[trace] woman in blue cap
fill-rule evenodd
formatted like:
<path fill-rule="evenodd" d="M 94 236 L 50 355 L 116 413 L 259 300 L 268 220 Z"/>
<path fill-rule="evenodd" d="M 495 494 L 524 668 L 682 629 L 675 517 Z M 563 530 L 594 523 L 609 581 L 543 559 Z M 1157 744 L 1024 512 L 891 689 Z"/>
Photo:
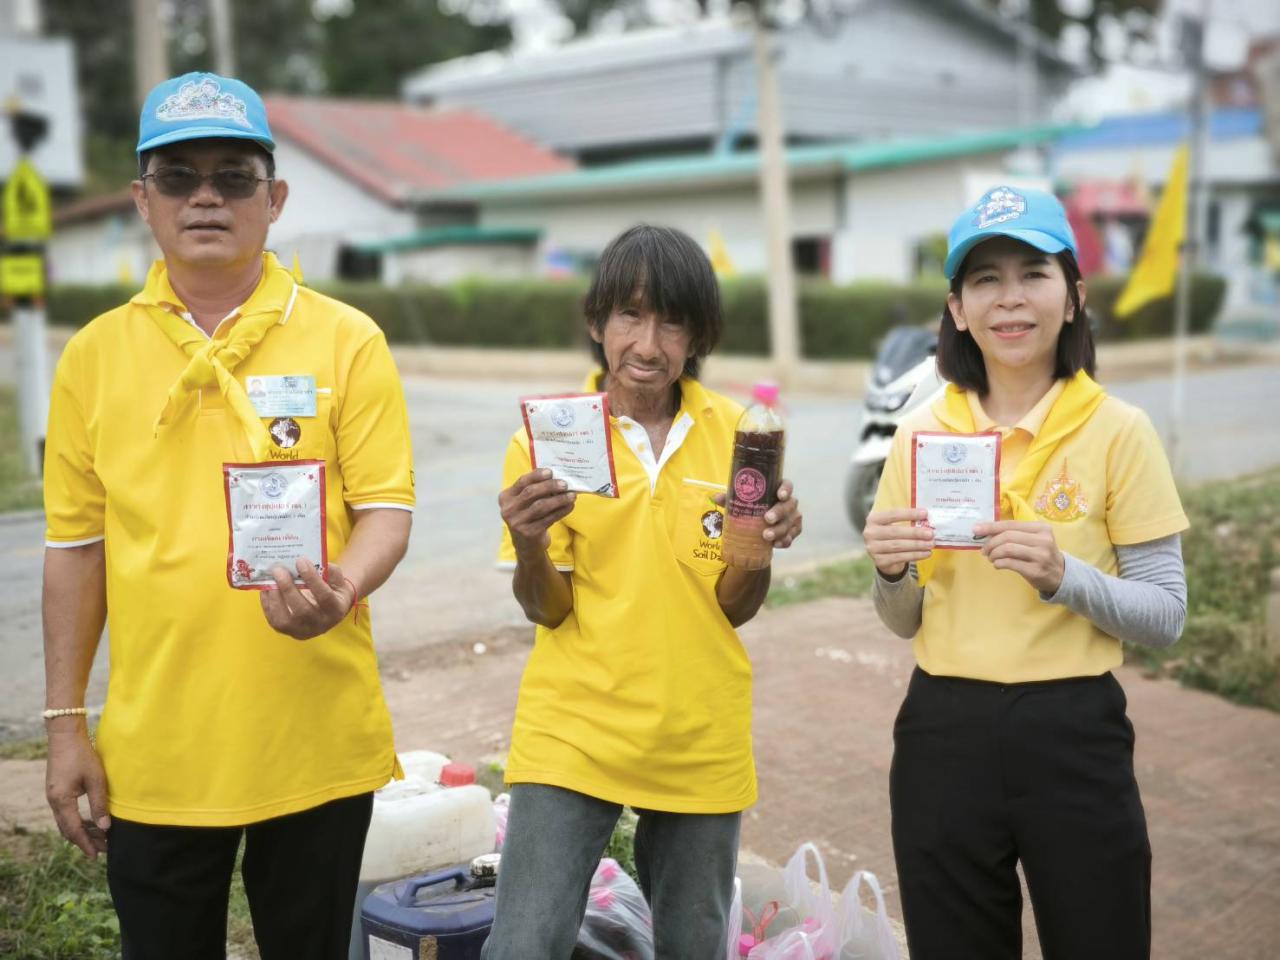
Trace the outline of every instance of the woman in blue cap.
<path fill-rule="evenodd" d="M 945 270 L 951 284 L 939 331 L 938 366 L 949 386 L 940 400 L 906 420 L 898 432 L 863 536 L 878 572 L 873 593 L 877 611 L 892 631 L 913 640 L 917 666 L 895 725 L 891 787 L 892 831 L 912 960 L 1020 958 L 1022 898 L 1016 866 L 1024 868 L 1045 958 L 1136 960 L 1150 955 L 1150 847 L 1133 765 L 1134 737 L 1122 689 L 1111 671 L 1122 663 L 1122 642 L 1164 646 L 1177 640 L 1185 618 L 1186 590 L 1179 535 L 1188 526 L 1159 440 L 1146 414 L 1109 396 L 1094 380 L 1094 348 L 1074 239 L 1061 204 L 1047 192 L 1001 186 L 986 193 L 951 229 Z M 999 434 L 999 519 L 973 525 L 973 549 L 940 549 L 927 510 L 913 508 L 916 434 Z M 958 458 L 962 441 L 944 448 Z"/>

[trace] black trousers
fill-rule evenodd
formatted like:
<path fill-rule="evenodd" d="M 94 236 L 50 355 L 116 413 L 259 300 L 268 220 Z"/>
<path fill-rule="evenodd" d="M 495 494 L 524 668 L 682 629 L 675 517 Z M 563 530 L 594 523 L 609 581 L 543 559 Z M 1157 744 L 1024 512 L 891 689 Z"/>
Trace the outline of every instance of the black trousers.
<path fill-rule="evenodd" d="M 148 825 L 114 818 L 108 834 L 107 878 L 120 924 L 123 960 L 224 960 L 229 889 L 241 836 L 245 837 L 245 851 L 241 869 L 261 960 L 346 960 L 361 859 L 372 810 L 372 793 L 331 802 L 305 811 L 241 827 L 215 828 Z"/>
<path fill-rule="evenodd" d="M 1146 960 L 1150 953 L 1150 845 L 1133 767 L 1134 736 L 1122 688 L 1113 675 L 1008 685 L 930 675 L 916 669 L 895 724 L 891 788 L 892 833 L 911 960 L 1018 960 L 1021 956 L 1022 895 L 1015 865 L 1022 862 L 1045 960 Z"/>

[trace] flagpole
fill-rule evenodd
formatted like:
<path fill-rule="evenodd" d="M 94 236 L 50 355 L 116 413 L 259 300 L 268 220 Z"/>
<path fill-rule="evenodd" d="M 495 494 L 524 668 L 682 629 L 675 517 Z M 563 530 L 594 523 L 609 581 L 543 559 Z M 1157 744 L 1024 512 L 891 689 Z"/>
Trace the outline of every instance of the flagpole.
<path fill-rule="evenodd" d="M 1168 453 L 1175 476 L 1182 476 L 1184 464 L 1184 422 L 1186 365 L 1193 273 L 1200 265 L 1200 232 L 1203 228 L 1202 203 L 1204 184 L 1207 96 L 1207 81 L 1203 51 L 1206 18 L 1203 5 L 1200 18 L 1188 16 L 1183 21 L 1183 50 L 1192 68 L 1193 81 L 1189 120 L 1189 144 L 1186 175 L 1187 191 L 1182 251 L 1176 286 L 1173 366 Z"/>

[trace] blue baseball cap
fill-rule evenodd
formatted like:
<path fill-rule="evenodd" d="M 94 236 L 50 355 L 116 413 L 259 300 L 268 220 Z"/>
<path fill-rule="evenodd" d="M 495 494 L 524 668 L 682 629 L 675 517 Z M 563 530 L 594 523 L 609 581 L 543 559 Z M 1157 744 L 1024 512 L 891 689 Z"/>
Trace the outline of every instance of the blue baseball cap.
<path fill-rule="evenodd" d="M 141 110 L 137 153 L 169 144 L 196 139 L 223 138 L 248 139 L 273 152 L 275 146 L 267 120 L 265 106 L 257 93 L 242 81 L 209 73 L 193 72 L 161 82 L 148 95 Z"/>
<path fill-rule="evenodd" d="M 1076 240 L 1061 202 L 1052 194 L 1038 190 L 999 186 L 990 190 L 971 208 L 965 211 L 953 224 L 948 237 L 948 252 L 943 270 L 948 280 L 953 278 L 971 249 L 986 240 L 999 236 L 1007 236 L 1024 242 L 1047 254 L 1055 254 L 1069 249 L 1074 256 L 1077 252 Z"/>

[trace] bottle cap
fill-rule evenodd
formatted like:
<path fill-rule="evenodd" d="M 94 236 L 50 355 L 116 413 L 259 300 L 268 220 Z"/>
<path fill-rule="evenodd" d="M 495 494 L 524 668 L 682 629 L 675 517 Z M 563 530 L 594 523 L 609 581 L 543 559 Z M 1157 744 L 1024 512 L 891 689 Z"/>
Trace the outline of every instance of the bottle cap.
<path fill-rule="evenodd" d="M 756 944 L 756 938 L 751 934 L 742 934 L 739 939 L 738 944 L 738 955 L 741 957 L 747 957 Z"/>
<path fill-rule="evenodd" d="M 443 787 L 454 787 L 472 784 L 476 782 L 475 770 L 471 765 L 460 763 L 448 763 L 441 769 L 439 781 Z"/>
<path fill-rule="evenodd" d="M 779 387 L 777 383 L 770 381 L 763 381 L 755 384 L 753 391 L 753 397 L 757 400 L 767 405 L 771 406 L 777 402 L 779 394 Z"/>
<path fill-rule="evenodd" d="M 614 894 L 612 890 L 607 888 L 601 888 L 593 892 L 592 899 L 594 906 L 601 910 L 607 910 L 612 907 L 614 900 Z"/>
<path fill-rule="evenodd" d="M 611 881 L 617 877 L 620 871 L 620 868 L 617 862 L 611 858 L 605 858 L 601 862 L 597 872 L 598 879 L 605 882 Z"/>
<path fill-rule="evenodd" d="M 471 861 L 470 870 L 471 876 L 476 879 L 480 879 L 496 877 L 500 866 L 501 855 L 497 853 L 490 853 L 477 856 Z"/>

